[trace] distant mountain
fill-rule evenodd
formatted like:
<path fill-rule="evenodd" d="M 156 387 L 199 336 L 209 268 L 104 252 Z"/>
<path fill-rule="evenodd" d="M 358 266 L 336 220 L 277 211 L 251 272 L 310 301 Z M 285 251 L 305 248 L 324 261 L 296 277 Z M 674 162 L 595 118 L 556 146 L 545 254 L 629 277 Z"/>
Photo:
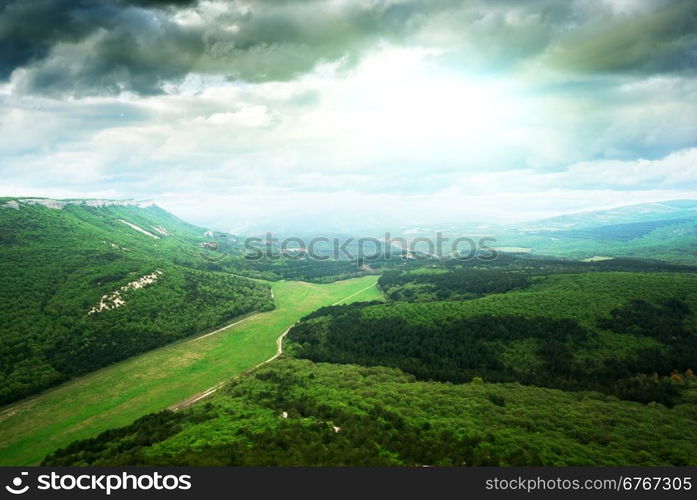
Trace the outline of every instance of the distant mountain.
<path fill-rule="evenodd" d="M 119 200 L 59 200 L 43 198 L 0 198 L 0 367 L 0 404 L 10 402 L 75 376 L 218 325 L 244 313 L 272 308 L 273 302 L 267 285 L 227 273 L 211 272 L 211 260 L 222 258 L 205 229 L 187 223 L 154 204 Z M 236 255 L 241 250 L 232 238 L 226 238 L 226 256 Z"/>
<path fill-rule="evenodd" d="M 581 258 L 628 256 L 693 264 L 697 263 L 697 200 L 670 200 L 669 201 L 632 205 L 610 209 L 570 214 L 497 229 L 496 236 L 500 245 L 531 253 Z"/>
<path fill-rule="evenodd" d="M 557 230 L 576 229 L 650 221 L 688 219 L 697 218 L 697 200 L 670 200 L 661 202 L 646 203 L 624 206 L 611 209 L 582 212 L 554 217 L 518 225 L 517 229 L 521 231 Z"/>
<path fill-rule="evenodd" d="M 425 237 L 436 240 L 438 232 L 451 241 L 456 237 L 467 236 L 476 241 L 481 237 L 495 238 L 496 242 L 487 241 L 487 245 L 509 253 L 525 253 L 578 259 L 612 257 L 633 257 L 668 261 L 687 264 L 697 264 L 697 200 L 669 200 L 660 202 L 637 204 L 608 209 L 569 214 L 533 221 L 509 225 L 477 224 L 472 222 L 459 224 L 455 223 L 406 226 L 396 228 L 390 235 L 412 241 Z"/>

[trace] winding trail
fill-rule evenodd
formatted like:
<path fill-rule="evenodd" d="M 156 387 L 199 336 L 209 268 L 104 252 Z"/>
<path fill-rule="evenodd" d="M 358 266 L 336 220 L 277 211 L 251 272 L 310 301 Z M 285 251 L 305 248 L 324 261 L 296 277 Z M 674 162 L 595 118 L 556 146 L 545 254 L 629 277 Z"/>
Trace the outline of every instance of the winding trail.
<path fill-rule="evenodd" d="M 275 354 L 268 359 L 250 368 L 227 380 L 223 381 L 208 389 L 194 395 L 179 403 L 169 406 L 168 409 L 174 411 L 182 410 L 211 395 L 221 388 L 226 384 L 252 372 L 265 365 L 275 360 L 281 356 L 283 352 L 283 342 L 286 336 L 292 327 L 289 327 L 276 339 L 277 349 Z"/>
<path fill-rule="evenodd" d="M 276 340 L 277 349 L 275 354 L 268 359 L 248 369 L 229 379 L 219 383 L 180 402 L 168 407 L 169 410 L 178 411 L 184 409 L 213 394 L 227 383 L 235 380 L 254 371 L 263 366 L 275 360 L 281 356 L 283 352 L 283 342 L 292 326 L 284 331 Z M 191 340 L 190 342 L 194 342 L 203 338 L 217 333 L 230 327 L 255 317 L 250 315 L 249 317 L 232 324 Z M 374 283 L 336 302 L 331 305 L 337 305 L 356 296 L 377 285 L 378 284 Z"/>
<path fill-rule="evenodd" d="M 261 313 L 252 313 L 241 319 L 236 320 L 213 331 L 190 339 L 170 344 L 170 347 L 180 344 L 184 345 L 196 342 L 204 339 L 210 336 L 217 334 L 242 323 L 253 319 Z M 6 406 L 0 409 L 0 423 L 6 415 L 12 415 L 23 408 L 32 403 L 32 401 L 40 398 L 46 394 L 58 388 L 52 388 L 36 395 L 30 396 L 24 399 Z M 88 377 L 105 369 L 103 368 L 72 380 L 79 380 Z M 281 353 L 278 353 L 275 357 L 263 363 L 265 363 L 274 359 Z M 273 299 L 273 290 L 271 295 Z M 261 364 L 254 367 L 262 366 Z"/>
<path fill-rule="evenodd" d="M 319 308 L 339 302 L 376 299 L 383 296 L 372 284 L 376 281 L 375 275 L 324 284 L 291 281 L 270 282 L 277 305 L 276 309 L 230 320 L 230 324 L 218 326 L 214 330 L 155 349 L 73 379 L 40 394 L 0 409 L 0 465 L 38 465 L 46 455 L 77 440 L 91 438 L 106 430 L 128 425 L 144 415 L 168 408 L 184 408 L 213 394 L 228 381 L 281 357 L 289 328 L 306 315 Z"/>

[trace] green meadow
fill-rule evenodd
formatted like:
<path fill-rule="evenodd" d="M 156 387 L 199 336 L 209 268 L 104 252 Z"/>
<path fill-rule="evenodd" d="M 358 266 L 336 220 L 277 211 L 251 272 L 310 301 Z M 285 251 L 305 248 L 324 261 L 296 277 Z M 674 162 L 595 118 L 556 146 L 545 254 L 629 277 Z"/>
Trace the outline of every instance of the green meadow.
<path fill-rule="evenodd" d="M 0 465 L 37 465 L 46 454 L 73 441 L 94 436 L 104 430 L 125 425 L 146 414 L 179 403 L 271 358 L 276 352 L 276 339 L 303 316 L 325 305 L 382 299 L 382 295 L 376 286 L 377 276 L 366 277 L 325 284 L 285 281 L 271 283 L 277 306 L 275 310 L 241 318 L 238 323 L 211 335 L 190 338 L 115 364 L 3 409 L 0 413 Z"/>

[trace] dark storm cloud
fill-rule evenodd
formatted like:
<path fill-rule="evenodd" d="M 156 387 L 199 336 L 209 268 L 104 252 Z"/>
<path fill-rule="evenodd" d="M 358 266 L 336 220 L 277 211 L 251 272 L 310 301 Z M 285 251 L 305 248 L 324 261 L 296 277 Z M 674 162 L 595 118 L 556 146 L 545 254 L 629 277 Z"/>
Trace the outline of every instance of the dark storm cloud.
<path fill-rule="evenodd" d="M 0 14 L 0 53 L 3 57 L 0 78 L 7 79 L 17 68 L 26 68 L 17 85 L 26 93 L 87 95 L 92 94 L 113 94 L 125 90 L 146 94 L 159 92 L 163 82 L 180 79 L 193 71 L 255 81 L 287 79 L 312 68 L 321 60 L 334 60 L 343 56 L 355 56 L 382 37 L 392 37 L 404 32 L 411 16 L 424 8 L 416 1 L 393 5 L 381 1 L 364 7 L 347 2 L 341 7 L 320 1 L 269 1 L 250 4 L 227 2 L 229 10 L 205 18 L 208 23 L 189 26 L 176 22 L 172 15 L 175 9 L 153 10 L 149 7 L 180 6 L 193 2 L 135 1 L 104 2 L 47 0 L 28 2 L 18 1 L 6 4 Z M 458 2 L 436 2 L 441 10 Z"/>
<path fill-rule="evenodd" d="M 142 94 L 153 94 L 161 91 L 161 82 L 186 75 L 194 65 L 197 55 L 203 51 L 204 45 L 199 34 L 162 19 L 159 14 L 139 9 L 114 10 L 103 25 L 93 31 L 78 44 L 65 43 L 54 46 L 49 57 L 29 65 L 29 71 L 19 81 L 20 88 L 31 93 L 50 94 L 71 93 L 78 96 L 94 94 L 118 94 L 122 89 Z"/>
<path fill-rule="evenodd" d="M 0 6 L 0 78 L 6 79 L 14 69 L 46 57 L 54 44 L 64 41 L 77 41 L 102 25 L 114 10 L 114 6 L 96 4 L 91 7 L 87 6 L 92 2 L 78 1 L 37 0 L 30 2 L 3 2 Z"/>
<path fill-rule="evenodd" d="M 158 8 L 174 6 L 179 7 L 189 6 L 196 3 L 197 0 L 119 0 L 118 3 L 127 5 L 131 5 L 143 7 L 154 7 Z"/>
<path fill-rule="evenodd" d="M 643 74 L 685 72 L 693 73 L 697 67 L 697 3 L 693 0 L 684 0 L 663 5 L 656 9 L 632 16 L 605 17 L 582 25 L 559 40 L 549 51 L 549 62 L 556 66 L 585 73 L 612 72 L 622 72 Z"/>
<path fill-rule="evenodd" d="M 0 79 L 8 79 L 16 69 L 26 69 L 17 78 L 17 88 L 25 93 L 86 95 L 115 94 L 126 90 L 146 95 L 161 92 L 164 83 L 177 81 L 194 72 L 250 81 L 287 80 L 312 69 L 318 62 L 343 59 L 350 63 L 382 41 L 444 49 L 441 59 L 446 65 L 478 71 L 505 71 L 531 61 L 571 73 L 618 72 L 693 72 L 697 50 L 695 34 L 697 5 L 693 0 L 645 2 L 645 10 L 617 14 L 609 3 L 598 0 L 582 2 L 491 0 L 416 0 L 357 2 L 328 2 L 316 0 L 262 0 L 247 2 L 223 2 L 227 9 L 213 10 L 189 0 L 115 0 L 98 2 L 83 0 L 17 0 L 0 2 Z M 173 16 L 188 6 L 197 8 L 201 22 L 178 23 Z"/>
<path fill-rule="evenodd" d="M 46 58 L 55 45 L 62 42 L 78 42 L 99 29 L 110 30 L 116 28 L 119 22 L 119 12 L 127 6 L 133 6 L 147 8 L 158 8 L 191 5 L 193 0 L 120 0 L 104 1 L 82 0 L 5 0 L 0 3 L 0 79 L 6 79 L 14 69 Z"/>

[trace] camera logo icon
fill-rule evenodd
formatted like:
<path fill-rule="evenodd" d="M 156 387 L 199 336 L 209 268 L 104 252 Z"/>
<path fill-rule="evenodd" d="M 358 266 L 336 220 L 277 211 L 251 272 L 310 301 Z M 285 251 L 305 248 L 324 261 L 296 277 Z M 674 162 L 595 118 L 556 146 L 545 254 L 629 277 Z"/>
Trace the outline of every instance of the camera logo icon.
<path fill-rule="evenodd" d="M 29 488 L 28 484 L 22 487 L 23 481 L 23 476 L 28 476 L 28 472 L 21 472 L 20 476 L 15 477 L 12 481 L 12 484 L 5 486 L 6 490 L 11 493 L 17 495 L 24 494 Z"/>

